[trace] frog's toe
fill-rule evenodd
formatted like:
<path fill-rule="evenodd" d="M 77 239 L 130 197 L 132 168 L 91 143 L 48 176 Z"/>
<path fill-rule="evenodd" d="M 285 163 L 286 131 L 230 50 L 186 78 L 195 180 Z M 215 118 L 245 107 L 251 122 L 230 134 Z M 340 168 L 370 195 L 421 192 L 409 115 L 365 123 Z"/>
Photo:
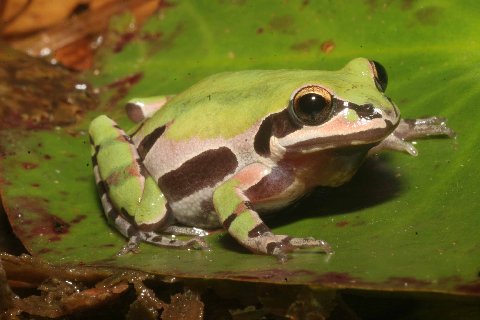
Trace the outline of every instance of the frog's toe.
<path fill-rule="evenodd" d="M 302 248 L 318 248 L 323 252 L 328 253 L 332 253 L 332 249 L 330 245 L 325 241 L 316 239 L 312 237 L 309 237 L 305 238 L 291 238 L 290 240 L 290 244 L 295 248 L 293 249 Z"/>
<path fill-rule="evenodd" d="M 187 248 L 195 249 L 200 250 L 204 250 L 209 248 L 208 244 L 206 242 L 203 238 L 199 237 L 194 237 L 190 239 L 185 243 L 185 244 Z"/>
<path fill-rule="evenodd" d="M 128 242 L 117 254 L 117 256 L 121 256 L 131 252 L 132 253 L 138 253 L 139 249 L 138 248 L 141 241 L 141 237 L 138 235 L 134 235 L 129 238 Z"/>
<path fill-rule="evenodd" d="M 312 237 L 300 238 L 294 238 L 287 236 L 282 236 L 273 236 L 276 238 L 275 241 L 271 242 L 267 245 L 268 252 L 273 255 L 277 257 L 281 261 L 287 261 L 287 254 L 293 251 L 298 249 L 309 248 L 319 248 L 321 252 L 327 253 L 331 253 L 333 252 L 330 245 L 326 241 L 316 239 Z"/>

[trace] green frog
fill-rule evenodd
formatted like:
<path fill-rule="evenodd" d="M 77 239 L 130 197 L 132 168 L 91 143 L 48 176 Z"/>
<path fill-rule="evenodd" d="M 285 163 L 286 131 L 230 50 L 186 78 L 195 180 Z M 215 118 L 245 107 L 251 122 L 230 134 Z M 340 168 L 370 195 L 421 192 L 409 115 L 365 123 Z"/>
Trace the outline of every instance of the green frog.
<path fill-rule="evenodd" d="M 295 70 L 253 70 L 222 73 L 211 76 L 173 97 L 162 96 L 132 100 L 127 106 L 127 114 L 138 124 L 127 133 L 105 115 L 97 117 L 90 126 L 94 172 L 106 217 L 129 241 L 121 253 L 135 250 L 141 241 L 165 247 L 186 248 L 207 248 L 205 229 L 223 228 L 244 247 L 253 252 L 285 258 L 294 249 L 314 247 L 323 252 L 332 252 L 328 242 L 310 237 L 299 238 L 274 234 L 262 220 L 262 213 L 278 211 L 319 186 L 336 187 L 348 182 L 368 156 L 386 149 L 417 155 L 416 149 L 408 140 L 435 135 L 454 136 L 442 118 L 402 119 L 398 107 L 384 93 L 387 86 L 387 74 L 381 64 L 362 58 L 356 58 L 339 71 Z M 174 235 L 189 235 L 189 239 L 179 239 Z"/>

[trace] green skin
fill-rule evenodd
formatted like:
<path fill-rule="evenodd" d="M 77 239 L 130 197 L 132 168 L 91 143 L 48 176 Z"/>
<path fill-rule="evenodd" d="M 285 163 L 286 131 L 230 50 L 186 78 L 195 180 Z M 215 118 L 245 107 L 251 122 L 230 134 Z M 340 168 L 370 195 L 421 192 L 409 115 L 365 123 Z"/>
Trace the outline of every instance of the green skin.
<path fill-rule="evenodd" d="M 384 94 L 386 80 L 377 65 L 364 58 L 356 58 L 339 71 L 278 70 L 274 71 L 257 70 L 216 74 L 198 83 L 175 97 L 157 97 L 133 100 L 126 107 L 131 120 L 142 121 L 127 134 L 106 116 L 100 116 L 92 121 L 89 132 L 92 140 L 92 152 L 95 174 L 106 216 L 130 242 L 120 253 L 135 250 L 140 240 L 166 247 L 203 248 L 207 246 L 202 237 L 208 233 L 199 228 L 214 228 L 223 227 L 242 245 L 253 252 L 273 255 L 285 260 L 286 254 L 298 248 L 315 247 L 324 252 L 331 252 L 330 246 L 322 240 L 275 235 L 261 220 L 261 213 L 284 207 L 318 186 L 338 186 L 349 180 L 368 155 L 387 149 L 407 152 L 416 156 L 416 150 L 407 140 L 434 135 L 453 135 L 453 131 L 446 127 L 444 120 L 436 117 L 413 120 L 401 120 L 397 107 Z M 193 236 L 188 240 L 171 239 L 173 233 Z"/>

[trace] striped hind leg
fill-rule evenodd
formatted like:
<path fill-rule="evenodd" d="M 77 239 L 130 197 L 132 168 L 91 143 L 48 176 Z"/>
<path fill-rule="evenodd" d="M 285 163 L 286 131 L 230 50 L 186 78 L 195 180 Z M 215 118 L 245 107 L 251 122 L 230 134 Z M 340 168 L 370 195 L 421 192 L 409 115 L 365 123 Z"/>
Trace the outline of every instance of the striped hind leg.
<path fill-rule="evenodd" d="M 141 241 L 148 242 L 159 246 L 183 248 L 206 248 L 205 242 L 198 237 L 183 241 L 157 233 L 156 231 L 168 230 L 169 225 L 173 222 L 173 217 L 165 198 L 155 181 L 148 173 L 141 160 L 135 147 L 128 136 L 112 120 L 105 116 L 100 116 L 92 121 L 89 131 L 92 143 L 92 159 L 97 185 L 101 194 L 102 203 L 107 218 L 125 237 L 129 238 L 129 242 L 122 252 L 134 251 Z"/>

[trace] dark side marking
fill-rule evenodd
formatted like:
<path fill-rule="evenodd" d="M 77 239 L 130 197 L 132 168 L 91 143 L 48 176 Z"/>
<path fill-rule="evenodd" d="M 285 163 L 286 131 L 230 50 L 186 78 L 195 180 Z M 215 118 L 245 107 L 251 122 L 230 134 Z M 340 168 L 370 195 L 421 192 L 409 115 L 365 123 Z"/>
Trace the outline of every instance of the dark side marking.
<path fill-rule="evenodd" d="M 371 120 L 377 118 L 382 118 L 381 114 L 377 112 L 372 104 L 358 105 L 351 103 L 349 103 L 348 108 L 356 112 L 359 117 L 363 119 Z"/>
<path fill-rule="evenodd" d="M 281 193 L 292 184 L 294 180 L 294 176 L 292 172 L 286 168 L 282 168 L 274 167 L 270 173 L 262 178 L 258 183 L 252 186 L 245 191 L 245 196 L 254 202 L 260 201 L 264 200 Z"/>
<path fill-rule="evenodd" d="M 387 126 L 384 128 L 371 129 L 354 133 L 343 135 L 334 135 L 334 136 L 318 138 L 320 143 L 324 145 L 342 145 L 342 142 L 355 140 L 362 141 L 373 141 L 381 139 L 381 137 L 384 137 L 391 133 L 396 128 L 389 120 L 384 120 Z M 309 141 L 301 141 L 288 147 L 292 150 L 301 149 L 313 145 L 317 142 L 313 139 Z"/>
<path fill-rule="evenodd" d="M 262 235 L 267 232 L 270 232 L 270 229 L 263 223 L 261 223 L 259 224 L 248 232 L 248 237 L 250 238 L 254 238 Z"/>
<path fill-rule="evenodd" d="M 145 159 L 145 157 L 159 137 L 163 134 L 165 130 L 165 126 L 157 127 L 154 131 L 149 134 L 145 136 L 139 144 L 137 149 L 139 154 L 142 159 Z"/>
<path fill-rule="evenodd" d="M 217 183 L 223 180 L 224 177 L 235 172 L 238 165 L 237 159 L 234 153 L 227 147 L 223 147 L 213 150 L 209 150 L 202 153 L 187 161 L 175 170 L 169 172 L 159 178 L 158 185 L 169 201 L 177 201 L 206 187 L 212 187 Z"/>
<path fill-rule="evenodd" d="M 155 236 L 149 240 L 155 243 L 162 243 L 163 239 L 163 236 L 159 235 L 157 235 Z"/>
<path fill-rule="evenodd" d="M 106 213 L 107 217 L 110 220 L 108 221 L 114 222 L 115 220 L 118 216 L 118 214 L 117 210 L 114 209 L 112 205 L 112 208 Z"/>
<path fill-rule="evenodd" d="M 140 170 L 140 175 L 144 177 L 146 180 L 149 176 L 149 175 L 148 171 L 141 160 L 140 159 L 136 159 L 136 163 Z"/>
<path fill-rule="evenodd" d="M 109 190 L 109 186 L 102 180 L 100 180 L 97 184 L 97 189 L 100 196 L 102 196 L 104 194 L 108 194 Z"/>
<path fill-rule="evenodd" d="M 398 108 L 395 107 L 395 105 L 390 97 L 386 97 L 387 99 L 392 105 L 395 115 L 395 117 L 399 117 Z"/>
<path fill-rule="evenodd" d="M 295 131 L 300 129 L 301 127 L 295 124 L 291 119 L 287 108 L 282 111 L 278 113 L 273 114 L 265 118 L 262 122 L 256 135 L 254 139 L 254 148 L 257 153 L 261 156 L 266 157 L 270 155 L 270 139 L 273 134 L 276 138 L 281 138 Z"/>
<path fill-rule="evenodd" d="M 132 138 L 141 130 L 145 123 L 146 122 L 142 122 L 130 135 Z"/>
<path fill-rule="evenodd" d="M 222 224 L 225 229 L 228 230 L 233 221 L 236 219 L 237 215 L 236 213 L 232 213 L 224 220 Z"/>
<path fill-rule="evenodd" d="M 298 130 L 302 127 L 297 124 L 292 120 L 287 107 L 280 112 L 271 115 L 265 118 L 262 122 L 254 139 L 254 149 L 260 156 L 267 157 L 270 155 L 270 139 L 273 135 L 278 138 L 282 138 L 291 133 Z M 359 105 L 349 102 L 347 107 L 344 104 L 344 100 L 333 98 L 334 109 L 329 119 L 347 108 L 354 110 L 360 118 L 371 120 L 377 118 L 382 118 L 381 114 L 377 112 L 372 104 Z"/>
<path fill-rule="evenodd" d="M 94 154 L 91 158 L 91 160 L 93 167 L 98 166 L 97 154 Z"/>
<path fill-rule="evenodd" d="M 128 238 L 132 237 L 138 234 L 138 230 L 132 225 L 129 225 L 126 231 L 127 235 Z"/>
<path fill-rule="evenodd" d="M 240 203 L 239 204 L 235 209 L 233 213 L 232 213 L 226 218 L 222 224 L 223 224 L 224 228 L 228 230 L 231 224 L 240 214 L 248 210 L 254 211 L 254 209 L 253 204 L 249 201 L 244 201 Z"/>
<path fill-rule="evenodd" d="M 266 248 L 267 250 L 267 254 L 272 255 L 275 249 L 280 246 L 280 243 L 278 242 L 271 242 L 267 244 Z"/>
<path fill-rule="evenodd" d="M 159 215 L 162 214 L 162 218 L 158 221 L 156 223 L 146 224 L 136 224 L 136 222 L 134 222 L 137 226 L 139 230 L 147 232 L 156 231 L 160 231 L 170 224 L 171 220 L 173 217 L 172 209 L 167 202 L 165 208 L 165 213 L 159 213 Z"/>
<path fill-rule="evenodd" d="M 269 116 L 263 120 L 254 139 L 254 151 L 261 156 L 266 157 L 270 155 L 270 149 L 269 142 L 272 134 L 273 118 L 272 116 Z"/>

